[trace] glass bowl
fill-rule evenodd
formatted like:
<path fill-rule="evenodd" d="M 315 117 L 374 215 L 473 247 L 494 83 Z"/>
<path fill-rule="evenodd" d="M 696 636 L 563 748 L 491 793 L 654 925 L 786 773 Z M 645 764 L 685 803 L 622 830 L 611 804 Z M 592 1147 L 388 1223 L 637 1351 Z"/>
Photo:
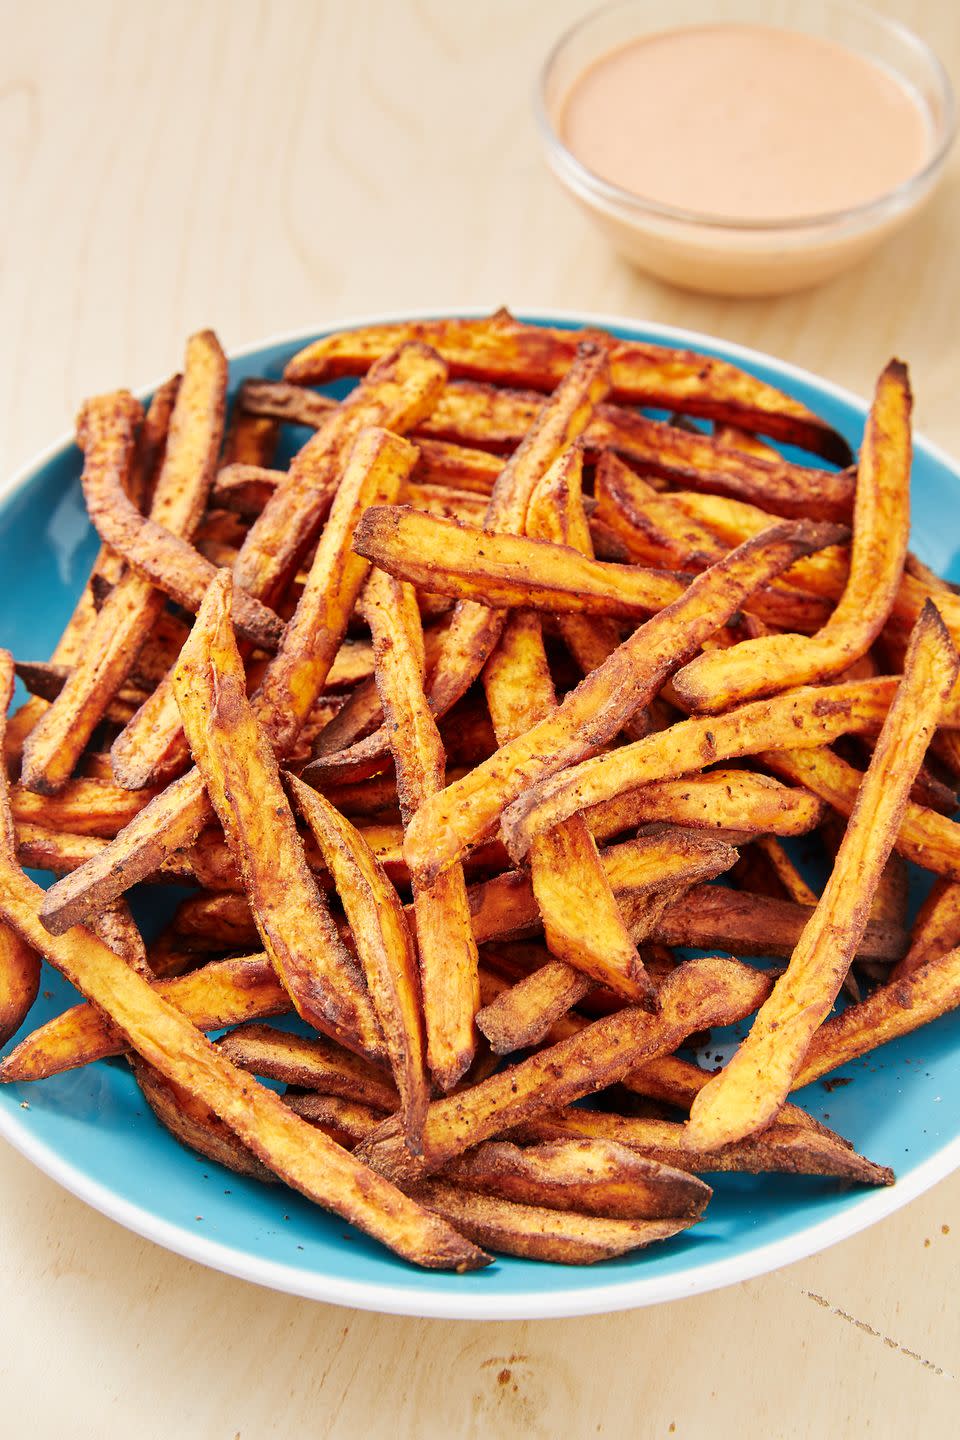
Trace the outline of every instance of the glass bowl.
<path fill-rule="evenodd" d="M 956 129 L 954 96 L 948 76 L 931 47 L 905 27 L 849 0 L 675 0 L 666 8 L 660 0 L 621 0 L 588 15 L 562 36 L 546 59 L 536 91 L 536 115 L 547 159 L 554 173 L 626 258 L 647 272 L 682 288 L 732 295 L 769 295 L 816 285 L 858 261 L 920 209 L 939 181 Z M 879 197 L 844 210 L 784 220 L 724 218 L 650 201 L 602 178 L 574 156 L 561 139 L 558 118 L 572 84 L 594 62 L 625 43 L 653 33 L 687 27 L 731 22 L 773 26 L 802 31 L 853 50 L 891 72 L 909 89 L 927 117 L 930 139 L 924 163 L 914 175 Z"/>

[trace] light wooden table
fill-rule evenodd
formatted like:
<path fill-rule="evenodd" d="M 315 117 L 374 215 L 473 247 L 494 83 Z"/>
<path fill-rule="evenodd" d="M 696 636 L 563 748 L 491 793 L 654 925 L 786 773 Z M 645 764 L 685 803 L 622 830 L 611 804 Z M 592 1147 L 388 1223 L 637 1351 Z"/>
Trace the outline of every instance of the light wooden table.
<path fill-rule="evenodd" d="M 138 387 L 171 370 L 190 329 L 213 324 L 228 347 L 362 312 L 508 303 L 517 308 L 578 307 L 679 323 L 768 349 L 864 393 L 893 349 L 913 366 L 920 428 L 960 454 L 956 329 L 960 302 L 960 154 L 938 199 L 917 223 L 862 269 L 819 291 L 771 302 L 736 303 L 682 295 L 643 280 L 610 254 L 543 169 L 529 99 L 537 63 L 557 30 L 584 8 L 579 4 L 281 0 L 142 4 L 0 0 L 0 472 L 5 474 L 68 427 L 81 396 L 120 383 Z M 269 1294 L 169 1255 L 100 1218 L 4 1148 L 0 1156 L 0 1433 L 7 1435 L 253 1440 L 268 1436 L 468 1437 L 481 1436 L 873 1437 L 954 1434 L 960 1372 L 960 1316 L 955 1283 L 960 1216 L 960 1176 L 865 1235 L 775 1275 L 699 1299 L 608 1318 L 529 1324 L 461 1324 L 374 1317 Z M 954 72 L 960 69 L 960 7 L 937 0 L 886 5 L 932 37 Z"/>

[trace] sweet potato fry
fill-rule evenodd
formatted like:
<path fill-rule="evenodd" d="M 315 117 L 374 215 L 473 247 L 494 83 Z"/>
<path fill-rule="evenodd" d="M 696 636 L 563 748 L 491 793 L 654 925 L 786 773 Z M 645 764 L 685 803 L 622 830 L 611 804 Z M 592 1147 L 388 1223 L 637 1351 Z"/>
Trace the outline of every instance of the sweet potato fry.
<path fill-rule="evenodd" d="M 582 813 L 595 837 L 605 840 L 632 827 L 651 822 L 766 835 L 795 836 L 814 830 L 822 818 L 825 805 L 819 798 L 802 789 L 783 786 L 771 777 L 726 767 L 702 774 L 648 783 L 592 805 Z"/>
<path fill-rule="evenodd" d="M 711 1194 L 710 1188 L 685 1172 L 645 1160 L 627 1148 L 607 1141 L 573 1140 L 535 1145 L 522 1149 L 509 1142 L 486 1142 L 448 1165 L 442 1176 L 471 1191 L 498 1196 L 518 1203 L 619 1219 L 647 1220 L 674 1217 L 693 1220 L 701 1214 Z"/>
<path fill-rule="evenodd" d="M 445 758 L 439 732 L 425 696 L 423 676 L 424 656 L 422 630 L 412 589 L 375 569 L 368 580 L 362 604 L 373 637 L 377 685 L 389 732 L 397 773 L 397 787 L 404 823 L 408 826 L 416 812 L 443 785 Z M 474 1018 L 479 1005 L 476 944 L 472 935 L 463 867 L 455 864 L 434 886 L 422 886 L 415 880 L 413 894 L 428 1060 L 431 1071 L 440 1087 L 448 1091 L 462 1077 L 473 1059 L 475 1048 Z"/>
<path fill-rule="evenodd" d="M 960 1005 L 960 951 L 953 949 L 922 963 L 902 978 L 892 977 L 888 984 L 878 987 L 870 996 L 832 1016 L 817 1030 L 807 1050 L 801 1067 L 793 1082 L 793 1088 L 800 1088 L 832 1070 L 904 1034 L 908 1034 Z"/>
<path fill-rule="evenodd" d="M 697 657 L 672 678 L 675 692 L 686 709 L 711 713 L 726 710 L 754 696 L 810 682 L 827 680 L 843 671 L 871 647 L 889 614 L 901 580 L 909 531 L 910 418 L 911 398 L 906 371 L 902 363 L 892 360 L 880 377 L 867 426 L 859 465 L 849 575 L 845 589 L 828 623 L 815 636 L 777 635 L 747 641 L 727 651 Z"/>
<path fill-rule="evenodd" d="M 593 986 L 591 978 L 572 966 L 558 960 L 549 961 L 500 992 L 490 1004 L 482 1007 L 476 1017 L 477 1025 L 496 1053 L 501 1055 L 532 1047 L 544 1039 L 558 1019 L 579 1003 Z"/>
<path fill-rule="evenodd" d="M 276 1094 L 243 1074 L 140 976 L 80 926 L 64 936 L 51 936 L 39 921 L 40 890 L 21 873 L 7 855 L 0 858 L 0 911 L 30 945 L 41 947 L 44 954 L 91 1002 L 102 1008 L 124 1036 L 126 1044 L 163 1075 L 209 1107 L 278 1178 L 320 1204 L 344 1217 L 415 1263 L 438 1268 L 464 1269 L 486 1264 L 486 1257 L 438 1218 L 410 1200 L 313 1127 L 296 1117 Z"/>
<path fill-rule="evenodd" d="M 738 955 L 790 957 L 810 916 L 807 906 L 756 894 L 746 894 L 723 887 L 704 885 L 691 888 L 680 903 L 668 905 L 652 930 L 650 937 L 666 945 L 724 949 Z M 907 936 L 904 930 L 870 920 L 858 945 L 857 959 L 889 965 L 901 958 L 907 946 Z"/>
<path fill-rule="evenodd" d="M 153 979 L 153 973 L 148 961 L 145 944 L 126 901 L 122 897 L 97 914 L 91 924 L 91 929 L 108 948 L 125 960 L 128 965 L 146 978 Z"/>
<path fill-rule="evenodd" d="M 57 793 L 70 777 L 96 725 L 132 668 L 138 652 L 165 604 L 165 595 L 133 570 L 120 578 L 96 618 L 83 653 L 57 697 L 28 737 L 24 747 L 21 784 L 41 793 Z M 184 372 L 170 420 L 170 433 L 152 497 L 150 521 L 179 537 L 190 541 L 204 508 L 223 435 L 228 362 L 213 332 L 203 331 L 188 340 Z"/>
<path fill-rule="evenodd" d="M 576 1137 L 611 1140 L 661 1163 L 698 1174 L 721 1172 L 765 1173 L 770 1172 L 831 1176 L 850 1182 L 871 1185 L 893 1184 L 893 1172 L 859 1154 L 839 1135 L 820 1126 L 816 1128 L 776 1120 L 761 1133 L 711 1149 L 695 1148 L 687 1143 L 684 1124 L 671 1121 L 624 1116 L 572 1108 L 546 1115 L 522 1127 L 520 1134 L 524 1140 L 545 1141 Z"/>
<path fill-rule="evenodd" d="M 367 511 L 356 533 L 356 550 L 393 575 L 427 589 L 491 607 L 529 607 L 553 612 L 637 618 L 669 606 L 684 594 L 686 582 L 673 574 L 589 559 L 575 550 L 524 537 L 478 531 L 473 527 L 405 507 L 378 507 Z"/>
<path fill-rule="evenodd" d="M 174 686 L 185 731 L 209 796 L 244 880 L 265 949 L 300 1014 L 314 1026 L 364 1051 L 378 1054 L 383 1042 L 371 1003 L 355 964 L 347 953 L 310 872 L 280 780 L 274 754 L 246 696 L 244 671 L 232 630 L 230 600 L 233 581 L 228 572 L 218 572 L 174 672 Z"/>
<path fill-rule="evenodd" d="M 532 885 L 542 918 L 548 947 L 554 955 L 616 990 L 622 997 L 656 1009 L 655 993 L 624 923 L 604 871 L 595 842 L 582 817 L 574 816 L 538 838 L 530 857 Z M 503 745 L 526 731 L 557 707 L 538 617 L 527 611 L 512 616 L 483 672 L 483 682 L 498 744 Z"/>
<path fill-rule="evenodd" d="M 863 933 L 878 880 L 897 835 L 912 781 L 958 671 L 958 656 L 933 605 L 925 610 L 911 644 L 902 681 L 859 792 L 832 874 L 783 976 L 760 1011 L 749 1034 L 723 1071 L 700 1092 L 692 1107 L 687 1131 L 692 1148 L 712 1149 L 756 1133 L 774 1117 L 801 1065 L 814 1033 L 830 1011 Z"/>
<path fill-rule="evenodd" d="M 399 438 L 372 427 L 362 433 L 351 452 L 301 598 L 285 630 L 283 645 L 269 664 L 253 703 L 274 744 L 282 753 L 292 745 L 320 693 L 341 643 L 369 565 L 351 550 L 356 519 L 370 501 L 394 497 L 407 477 L 416 452 Z M 193 769 L 171 784 L 117 840 L 117 844 L 50 888 L 44 902 L 44 924 L 62 931 L 155 870 L 167 856 L 192 842 L 213 813 L 198 772 Z"/>
<path fill-rule="evenodd" d="M 550 715 L 425 805 L 411 823 L 404 852 L 413 873 L 426 879 L 435 876 L 490 830 L 503 811 L 526 790 L 603 746 L 632 714 L 654 696 L 668 675 L 734 612 L 745 596 L 803 552 L 827 539 L 825 531 L 804 524 L 774 528 L 767 537 L 742 548 L 696 578 L 681 598 L 639 627 L 600 667 L 585 678 Z"/>
<path fill-rule="evenodd" d="M 197 610 L 216 569 L 188 543 L 140 513 L 126 494 L 124 479 L 134 458 L 134 428 L 143 416 L 140 405 L 126 392 L 120 392 L 95 398 L 87 403 L 78 419 L 78 440 L 84 451 L 83 492 L 90 518 L 104 542 L 124 558 L 130 567 L 187 609 Z M 282 634 L 282 623 L 274 612 L 245 592 L 238 591 L 235 610 L 235 620 L 243 636 L 269 650 L 276 650 Z"/>
<path fill-rule="evenodd" d="M 798 402 L 721 359 L 618 339 L 597 331 L 568 331 L 522 324 L 502 310 L 488 318 L 407 322 L 336 333 L 310 344 L 289 362 L 284 378 L 308 385 L 340 375 L 360 373 L 394 345 L 414 336 L 436 347 L 454 375 L 551 391 L 570 366 L 577 344 L 587 335 L 608 347 L 614 398 L 627 403 L 672 409 L 731 423 L 810 450 L 842 465 L 850 462 L 849 446 L 833 429 Z"/>
<path fill-rule="evenodd" d="M 213 962 L 184 975 L 152 982 L 158 993 L 198 1029 L 210 1031 L 291 1012 L 292 1006 L 265 953 Z M 122 1052 L 126 1047 L 123 1035 L 99 1009 L 85 1002 L 64 1011 L 26 1036 L 1 1064 L 0 1079 L 26 1081 L 42 1079 Z"/>
<path fill-rule="evenodd" d="M 254 1024 L 237 1028 L 221 1039 L 217 1045 L 238 1066 L 262 1077 L 292 1085 L 358 1100 L 385 1113 L 398 1110 L 398 1093 L 387 1073 L 357 1055 L 347 1052 L 321 1036 L 309 1038 L 263 1025 Z"/>
<path fill-rule="evenodd" d="M 891 985 L 907 978 L 917 969 L 960 945 L 960 884 L 939 877 L 919 908 L 912 931 L 910 949 L 889 977 Z"/>
<path fill-rule="evenodd" d="M 880 728 L 896 690 L 895 678 L 803 688 L 776 697 L 753 702 L 719 717 L 693 717 L 663 732 L 581 762 L 552 778 L 535 784 L 513 802 L 503 817 L 503 835 L 512 856 L 521 858 L 533 837 L 567 814 L 592 807 L 653 782 L 696 771 L 709 764 L 753 754 L 772 752 L 774 747 L 820 746 L 842 734 Z"/>
<path fill-rule="evenodd" d="M 404 1146 L 397 1117 L 390 1117 L 358 1151 L 379 1171 L 403 1182 L 415 1180 L 483 1140 L 615 1082 L 646 1059 L 673 1051 L 687 1035 L 708 1025 L 734 1023 L 754 1010 L 769 986 L 763 975 L 735 961 L 712 958 L 686 962 L 669 977 L 660 991 L 661 1009 L 657 1016 L 636 1008 L 627 1008 L 598 1020 L 581 1032 L 466 1090 L 432 1103 L 427 1112 L 423 1154 L 414 1158 Z"/>
<path fill-rule="evenodd" d="M 276 1177 L 238 1138 L 213 1110 L 189 1091 L 166 1078 L 139 1057 L 134 1055 L 130 1059 L 135 1079 L 143 1095 L 157 1119 L 180 1143 L 235 1172 L 268 1183 L 275 1183 Z"/>
<path fill-rule="evenodd" d="M 798 750 L 786 749 L 776 751 L 761 751 L 757 758 L 768 768 L 787 779 L 803 785 L 845 815 L 851 815 L 863 778 L 862 773 L 828 748 Z M 909 799 L 894 842 L 898 853 L 922 867 L 951 880 L 960 881 L 960 824 L 941 814 Z"/>
<path fill-rule="evenodd" d="M 460 1233 L 497 1252 L 558 1264 L 589 1264 L 616 1257 L 659 1240 L 668 1239 L 695 1222 L 681 1218 L 642 1220 L 610 1219 L 515 1202 L 464 1188 L 457 1182 L 435 1179 L 412 1185 L 409 1192 L 419 1202 L 457 1227 Z"/>
<path fill-rule="evenodd" d="M 31 823 L 65 830 L 73 834 L 112 837 L 141 812 L 154 796 L 156 791 L 129 792 L 109 783 L 92 779 L 78 778 L 68 782 L 57 795 L 40 795 L 16 786 L 11 793 L 11 808 L 16 824 Z"/>
<path fill-rule="evenodd" d="M 292 775 L 287 778 L 296 806 L 306 820 L 328 866 L 351 927 L 353 939 L 385 1041 L 386 1050 L 400 1096 L 408 1144 L 417 1149 L 429 1094 L 416 952 L 398 895 L 363 837 L 331 804 Z"/>
<path fill-rule="evenodd" d="M 40 976 L 40 958 L 16 930 L 0 921 L 0 1046 L 19 1029 L 37 996 Z M 0 764 L 0 852 L 13 859 L 17 844 L 16 830 L 9 803 L 9 789 L 6 768 Z M 8 710 L 13 695 L 14 671 L 12 659 L 6 651 L 0 651 L 0 750 L 2 750 Z"/>
<path fill-rule="evenodd" d="M 300 1093 L 289 1090 L 284 1095 L 284 1102 L 295 1114 L 321 1129 L 339 1144 L 352 1150 L 376 1129 L 383 1119 L 383 1112 L 361 1102 L 333 1095 L 323 1095 L 309 1091 Z"/>

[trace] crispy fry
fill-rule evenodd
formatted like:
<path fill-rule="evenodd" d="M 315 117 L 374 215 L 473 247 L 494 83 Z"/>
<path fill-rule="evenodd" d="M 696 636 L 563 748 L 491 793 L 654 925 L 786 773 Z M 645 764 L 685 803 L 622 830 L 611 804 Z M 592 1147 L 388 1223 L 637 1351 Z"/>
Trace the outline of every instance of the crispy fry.
<path fill-rule="evenodd" d="M 655 992 L 624 923 L 604 871 L 595 842 L 582 817 L 574 816 L 540 837 L 531 851 L 531 878 L 549 949 L 554 955 L 616 990 L 623 997 L 656 1010 Z M 497 741 L 501 746 L 528 730 L 557 707 L 538 618 L 527 611 L 511 616 L 482 676 Z M 557 466 L 565 466 L 567 457 L 559 458 Z"/>
<path fill-rule="evenodd" d="M 149 964 L 143 939 L 125 900 L 121 898 L 98 914 L 92 922 L 91 929 L 106 946 L 122 958 L 138 973 L 149 979 L 153 978 L 153 973 Z"/>
<path fill-rule="evenodd" d="M 363 604 L 373 639 L 377 685 L 390 734 L 397 775 L 398 794 L 405 826 L 428 798 L 443 786 L 445 758 L 442 743 L 423 689 L 424 648 L 422 630 L 412 589 L 375 569 L 367 582 Z M 474 1018 L 479 1005 L 476 944 L 472 935 L 463 868 L 457 864 L 433 887 L 414 883 L 413 894 L 428 1060 L 431 1072 L 442 1089 L 449 1090 L 460 1080 L 473 1059 L 476 1044 Z"/>
<path fill-rule="evenodd" d="M 637 618 L 669 606 L 683 595 L 687 583 L 673 574 L 589 559 L 571 548 L 509 534 L 491 534 L 422 511 L 400 506 L 369 509 L 357 529 L 356 550 L 397 577 L 436 592 L 451 594 L 458 599 L 498 607 L 525 606 L 552 612 Z"/>
<path fill-rule="evenodd" d="M 317 1130 L 295 1116 L 274 1093 L 244 1075 L 155 990 L 89 932 L 78 927 L 65 936 L 50 936 L 39 921 L 40 891 L 4 856 L 0 861 L 0 911 L 30 945 L 42 947 L 43 952 L 88 999 L 105 1010 L 132 1049 L 168 1079 L 178 1084 L 225 1121 L 244 1144 L 285 1183 L 359 1226 L 413 1262 L 437 1268 L 467 1269 L 486 1263 L 485 1256 L 446 1225 L 401 1194 Z"/>
<path fill-rule="evenodd" d="M 38 994 L 40 974 L 40 957 L 14 928 L 0 922 L 0 1046 L 20 1028 Z M 0 766 L 0 852 L 12 859 L 15 853 L 17 838 L 9 803 L 9 786 L 5 767 Z M 6 651 L 0 651 L 0 749 L 2 749 L 8 711 L 13 692 L 14 674 L 12 659 Z"/>
<path fill-rule="evenodd" d="M 924 610 L 908 653 L 904 677 L 884 725 L 871 765 L 863 780 L 831 877 L 808 923 L 787 970 L 760 1011 L 750 1033 L 723 1071 L 700 1092 L 692 1107 L 687 1131 L 692 1148 L 712 1149 L 756 1133 L 774 1117 L 801 1065 L 814 1033 L 830 1011 L 865 928 L 872 897 L 904 816 L 910 784 L 936 726 L 939 712 L 958 674 L 958 656 L 933 605 Z"/>
<path fill-rule="evenodd" d="M 513 802 L 503 817 L 503 835 L 511 854 L 520 859 L 534 836 L 568 814 L 597 805 L 656 781 L 687 774 L 709 764 L 763 752 L 772 753 L 774 747 L 820 746 L 842 734 L 880 727 L 895 693 L 896 679 L 884 679 L 802 688 L 780 696 L 747 704 L 722 716 L 692 718 L 626 746 L 595 756 L 531 787 Z"/>
<path fill-rule="evenodd" d="M 362 1050 L 378 1054 L 382 1043 L 376 1018 L 356 966 L 345 950 L 310 872 L 280 780 L 274 754 L 246 696 L 244 672 L 231 625 L 231 576 L 220 571 L 209 591 L 173 675 L 182 722 L 212 803 L 244 880 L 265 949 L 300 1014 L 314 1026 Z"/>
<path fill-rule="evenodd" d="M 90 518 L 104 542 L 122 556 L 132 569 L 186 608 L 197 611 L 216 568 L 188 543 L 140 513 L 125 492 L 124 479 L 132 462 L 135 442 L 134 430 L 143 415 L 140 405 L 126 392 L 120 391 L 88 401 L 78 421 L 78 440 L 84 451 L 83 490 Z M 267 649 L 277 649 L 283 629 L 279 616 L 251 596 L 239 590 L 236 605 L 236 624 L 245 637 Z"/>
<path fill-rule="evenodd" d="M 711 713 L 728 709 L 752 697 L 796 685 L 833 678 L 861 656 L 871 647 L 889 614 L 901 579 L 909 530 L 910 417 L 911 397 L 905 366 L 893 360 L 881 375 L 866 429 L 859 467 L 849 575 L 844 592 L 827 624 L 814 636 L 765 636 L 725 651 L 697 657 L 672 678 L 674 689 L 685 708 Z"/>
<path fill-rule="evenodd" d="M 276 1177 L 238 1138 L 232 1129 L 220 1119 L 216 1113 L 189 1091 L 166 1078 L 136 1055 L 130 1057 L 134 1078 L 157 1119 L 180 1143 L 237 1173 L 268 1183 L 275 1183 Z"/>
<path fill-rule="evenodd" d="M 27 789 L 53 794 L 64 787 L 97 724 L 132 668 L 139 650 L 165 604 L 165 595 L 133 570 L 120 578 L 96 618 L 83 653 L 58 696 L 28 737 L 24 747 L 21 782 Z M 170 418 L 170 433 L 153 494 L 149 520 L 182 539 L 191 539 L 205 505 L 223 435 L 228 362 L 213 332 L 203 331 L 188 340 L 183 379 Z"/>
<path fill-rule="evenodd" d="M 152 982 L 158 993 L 200 1030 L 212 1030 L 287 1013 L 293 1008 L 265 953 L 234 959 L 214 961 L 190 973 Z M 94 1006 L 85 1003 L 67 1009 L 29 1034 L 2 1062 L 0 1080 L 23 1081 L 37 1080 L 123 1052 L 126 1047 L 124 1037 L 104 1014 Z"/>
<path fill-rule="evenodd" d="M 825 531 L 803 525 L 775 527 L 765 539 L 746 545 L 695 579 L 681 598 L 640 627 L 602 665 L 583 680 L 551 714 L 423 807 L 410 826 L 405 852 L 413 874 L 435 876 L 487 832 L 502 813 L 525 790 L 600 748 L 621 728 L 626 719 L 654 696 L 665 678 L 736 610 L 746 594 L 784 567 L 797 555 L 827 539 Z"/>
<path fill-rule="evenodd" d="M 851 815 L 863 778 L 862 773 L 828 748 L 797 750 L 785 749 L 774 752 L 761 751 L 757 758 L 768 768 L 788 779 L 804 785 L 844 815 Z M 960 825 L 935 811 L 909 800 L 895 840 L 896 849 L 905 858 L 948 879 L 960 881 Z"/>
<path fill-rule="evenodd" d="M 776 1121 L 759 1134 L 710 1149 L 689 1146 L 681 1123 L 568 1108 L 542 1117 L 521 1129 L 523 1139 L 543 1141 L 572 1137 L 606 1139 L 634 1149 L 648 1158 L 695 1173 L 734 1172 L 760 1173 L 771 1172 L 833 1176 L 850 1182 L 873 1185 L 893 1184 L 893 1172 L 857 1153 L 843 1138 L 826 1128 Z"/>
<path fill-rule="evenodd" d="M 839 464 L 850 463 L 849 446 L 833 429 L 798 402 L 720 359 L 615 338 L 600 332 L 568 331 L 522 324 L 503 310 L 488 318 L 408 322 L 336 333 L 310 344 L 287 364 L 285 379 L 308 384 L 365 370 L 377 357 L 404 340 L 415 337 L 435 346 L 447 361 L 451 374 L 550 391 L 567 371 L 584 334 L 608 348 L 614 398 L 627 403 L 668 408 L 733 423 L 786 442 L 801 445 Z"/>
<path fill-rule="evenodd" d="M 890 975 L 890 984 L 906 979 L 927 962 L 936 959 L 960 944 L 960 884 L 938 877 L 918 911 L 911 936 L 910 950 Z"/>
<path fill-rule="evenodd" d="M 287 777 L 296 806 L 306 820 L 329 868 L 352 930 L 353 938 L 385 1041 L 386 1050 L 400 1096 L 408 1144 L 416 1149 L 429 1096 L 416 950 L 397 894 L 362 835 L 320 795 L 292 776 Z"/>
<path fill-rule="evenodd" d="M 11 793 L 11 808 L 16 823 L 34 823 L 77 834 L 112 837 L 141 812 L 154 796 L 155 791 L 129 792 L 107 782 L 78 777 L 68 782 L 57 795 L 39 795 L 16 786 Z"/>
<path fill-rule="evenodd" d="M 388 1074 L 357 1055 L 349 1053 L 321 1036 L 309 1038 L 263 1025 L 253 1024 L 233 1030 L 218 1042 L 219 1048 L 238 1066 L 262 1077 L 292 1085 L 358 1100 L 385 1113 L 398 1110 L 398 1093 Z"/>
<path fill-rule="evenodd" d="M 431 1103 L 426 1116 L 423 1154 L 414 1158 L 402 1143 L 397 1118 L 389 1118 L 358 1151 L 379 1171 L 404 1182 L 438 1169 L 470 1146 L 615 1082 L 630 1070 L 655 1055 L 670 1053 L 687 1035 L 708 1025 L 734 1023 L 753 1011 L 769 987 L 764 976 L 735 961 L 714 958 L 688 961 L 669 977 L 660 991 L 661 1009 L 658 1015 L 630 1007 L 593 1023 L 584 1030 L 471 1088 Z"/>
<path fill-rule="evenodd" d="M 631 827 L 651 822 L 766 835 L 795 836 L 814 830 L 822 818 L 825 805 L 819 798 L 802 789 L 787 787 L 769 777 L 743 770 L 723 768 L 696 775 L 651 782 L 590 806 L 582 813 L 595 837 L 607 839 Z"/>
<path fill-rule="evenodd" d="M 892 976 L 889 983 L 879 987 L 867 998 L 830 1017 L 814 1035 L 792 1086 L 799 1088 L 855 1058 L 916 1029 L 960 1005 L 960 952 L 954 949 L 941 954 L 919 965 L 902 978 Z"/>
<path fill-rule="evenodd" d="M 507 1054 L 534 1046 L 544 1039 L 558 1019 L 580 1002 L 592 987 L 593 981 L 581 971 L 559 960 L 549 960 L 528 975 L 501 991 L 491 1003 L 482 1007 L 476 1016 L 477 1024 L 496 1054 Z"/>
<path fill-rule="evenodd" d="M 412 1186 L 410 1192 L 420 1203 L 444 1218 L 477 1243 L 498 1252 L 558 1264 L 589 1264 L 613 1258 L 676 1234 L 695 1222 L 680 1218 L 644 1220 L 610 1219 L 524 1204 L 463 1188 L 457 1183 L 435 1179 Z"/>
<path fill-rule="evenodd" d="M 310 1091 L 299 1093 L 289 1090 L 284 1094 L 284 1101 L 294 1113 L 321 1129 L 339 1144 L 352 1150 L 382 1123 L 383 1112 L 361 1102 L 333 1095 L 323 1095 Z"/>
<path fill-rule="evenodd" d="M 575 1140 L 547 1143 L 522 1149 L 509 1142 L 486 1142 L 447 1166 L 443 1176 L 468 1189 L 529 1205 L 623 1219 L 645 1220 L 675 1217 L 693 1220 L 701 1214 L 711 1194 L 709 1187 L 684 1172 L 650 1162 L 625 1147 L 605 1141 Z"/>

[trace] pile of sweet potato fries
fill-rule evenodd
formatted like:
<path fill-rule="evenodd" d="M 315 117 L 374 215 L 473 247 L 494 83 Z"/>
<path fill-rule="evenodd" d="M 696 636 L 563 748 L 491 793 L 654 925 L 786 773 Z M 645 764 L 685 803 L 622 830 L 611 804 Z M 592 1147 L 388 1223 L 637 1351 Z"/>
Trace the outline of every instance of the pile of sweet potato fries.
<path fill-rule="evenodd" d="M 807 407 L 723 360 L 591 333 L 531 327 L 501 311 L 488 319 L 393 324 L 331 334 L 295 354 L 282 381 L 244 382 L 227 417 L 228 362 L 211 331 L 190 337 L 183 368 L 143 406 L 126 390 L 88 400 L 78 419 L 85 503 L 103 546 L 50 661 L 0 657 L 4 717 L 19 675 L 30 697 L 5 723 L 6 774 L 0 805 L 0 1042 L 20 1030 L 38 991 L 42 955 L 87 998 L 20 1039 L 0 1065 L 0 1080 L 25 1082 L 122 1054 L 158 1118 L 180 1141 L 246 1175 L 287 1183 L 419 1265 L 466 1270 L 490 1263 L 489 1251 L 575 1264 L 616 1256 L 691 1227 L 711 1197 L 702 1173 L 795 1172 L 879 1185 L 894 1178 L 788 1099 L 793 1091 L 960 1004 L 960 826 L 952 820 L 960 774 L 959 594 L 908 552 L 912 402 L 905 367 L 893 360 L 880 375 L 859 454 Z M 164 930 L 145 944 L 124 896 L 135 884 L 191 886 Z M 723 1069 L 711 1073 L 692 1058 L 704 1031 L 742 1022 L 745 1037 Z M 783 842 L 802 835 L 823 851 L 829 878 L 818 894 Z M 911 930 L 906 923 L 908 861 L 937 877 Z M 313 431 L 286 469 L 275 468 L 283 425 Z M 59 877 L 46 893 L 24 875 L 24 865 Z M 355 376 L 341 400 L 315 386 Z M 295 1013 L 295 1031 L 261 1023 Z"/>

